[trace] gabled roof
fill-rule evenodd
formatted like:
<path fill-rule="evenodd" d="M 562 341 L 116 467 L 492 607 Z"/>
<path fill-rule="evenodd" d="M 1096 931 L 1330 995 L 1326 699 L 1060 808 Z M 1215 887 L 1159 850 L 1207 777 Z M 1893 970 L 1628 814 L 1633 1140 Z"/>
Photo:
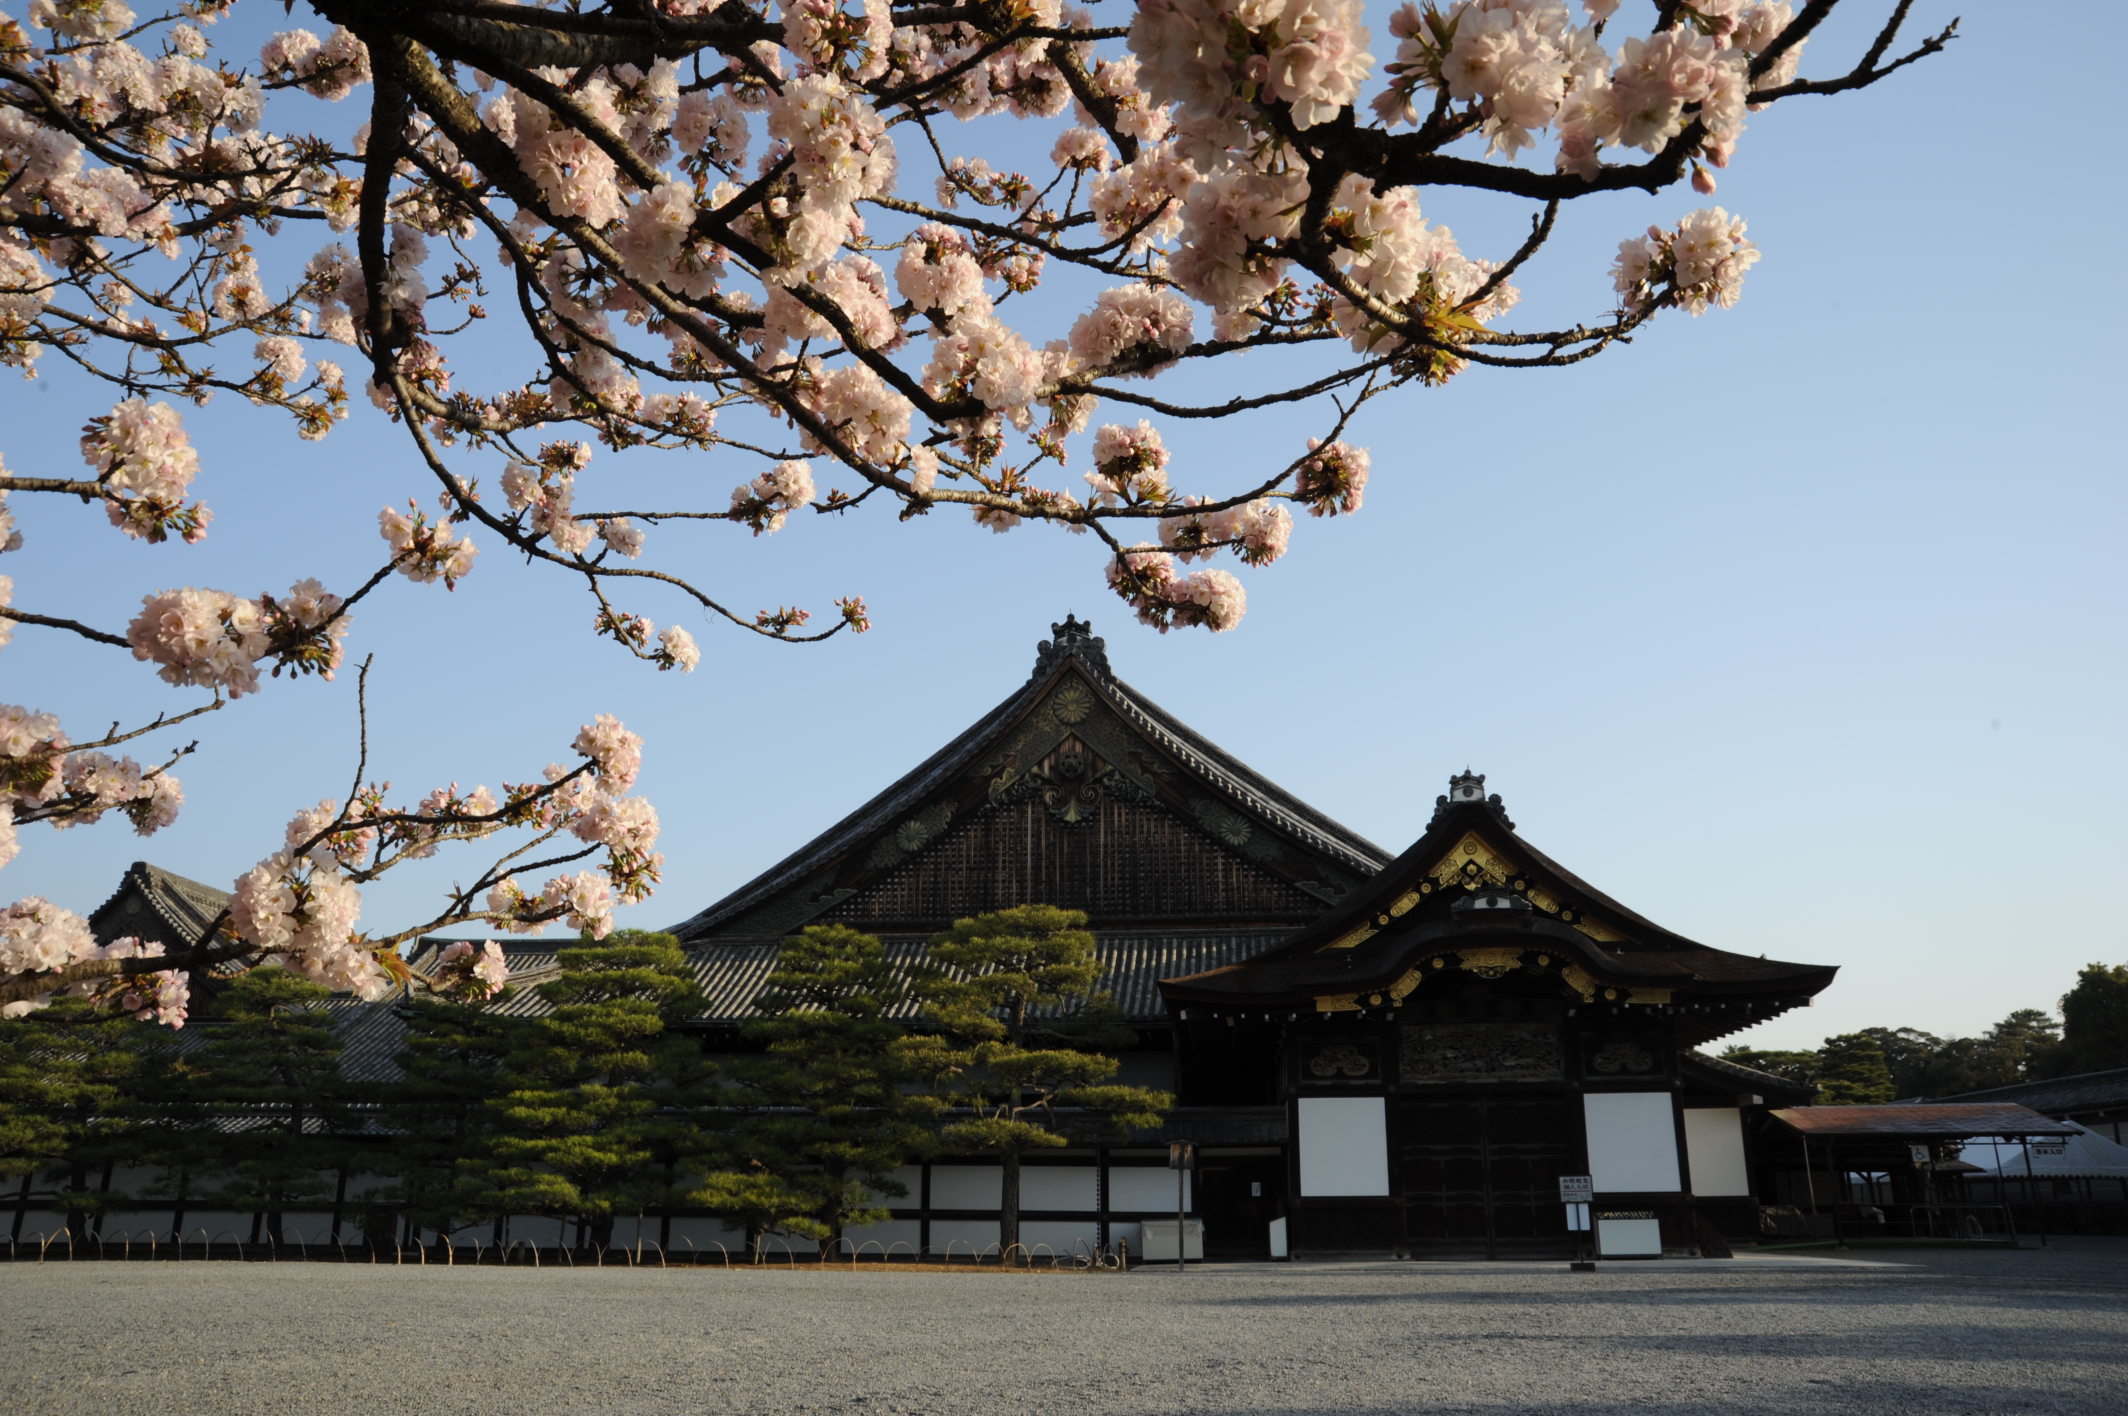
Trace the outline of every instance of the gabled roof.
<path fill-rule="evenodd" d="M 1162 983 L 1171 1003 L 1271 1007 L 1317 1004 L 1342 997 L 1344 1007 L 1394 1004 L 1415 985 L 1419 968 L 1484 954 L 1489 966 L 1538 967 L 1552 971 L 1588 997 L 1620 1002 L 1731 1001 L 1757 1009 L 1756 1015 L 1696 1023 L 1686 1031 L 1702 1042 L 1804 1000 L 1831 984 L 1835 968 L 1750 957 L 1716 949 L 1670 931 L 1591 886 L 1521 838 L 1497 796 L 1484 797 L 1482 777 L 1466 773 L 1453 779 L 1423 836 L 1364 886 L 1260 958 L 1231 969 Z"/>
<path fill-rule="evenodd" d="M 1041 762 L 1061 738 L 1093 740 L 1110 793 L 1167 810 L 1205 843 L 1307 897 L 1307 913 L 1342 896 L 1385 863 L 1387 853 L 1264 778 L 1190 729 L 1110 671 L 1103 641 L 1070 616 L 1038 648 L 1035 670 L 1023 686 L 907 774 L 767 871 L 671 930 L 684 941 L 780 938 L 937 847 L 986 806 L 1041 788 L 1053 799 L 1096 784 L 1043 785 Z"/>
<path fill-rule="evenodd" d="M 2049 1115 L 2128 1108 L 2128 1068 L 2116 1068 L 2044 1080 L 2022 1082 L 1994 1088 L 1933 1098 L 1926 1100 L 1968 1102 L 1995 1101 L 2013 1102 Z"/>
<path fill-rule="evenodd" d="M 138 860 L 130 865 L 113 895 L 89 917 L 92 931 L 100 941 L 106 939 L 103 925 L 132 903 L 165 924 L 177 940 L 168 942 L 197 943 L 231 899 L 230 893 Z"/>

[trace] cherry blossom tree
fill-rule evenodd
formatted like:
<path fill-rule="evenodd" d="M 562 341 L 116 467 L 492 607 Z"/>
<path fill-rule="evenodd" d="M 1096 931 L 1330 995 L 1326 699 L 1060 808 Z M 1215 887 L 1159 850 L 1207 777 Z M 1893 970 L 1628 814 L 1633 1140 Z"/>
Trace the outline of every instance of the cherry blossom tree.
<path fill-rule="evenodd" d="M 1518 327 L 1516 278 L 1545 250 L 1564 202 L 1615 190 L 1711 192 L 1759 113 L 1783 101 L 1862 89 L 1945 47 L 1955 29 L 1902 41 L 1913 0 L 1875 0 L 1875 38 L 1807 78 L 1805 48 L 1839 0 L 1655 0 L 1629 25 L 1617 0 L 1434 0 L 1367 16 L 1359 0 L 1159 0 L 1068 9 L 1058 0 L 571 0 L 563 2 L 316 0 L 253 54 L 215 43 L 232 0 L 148 13 L 116 0 L 10 0 L 0 12 L 0 364 L 64 363 L 114 393 L 83 431 L 79 469 L 0 469 L 0 548 L 16 545 L 6 494 L 69 496 L 103 512 L 115 534 L 183 548 L 211 533 L 182 406 L 238 397 L 323 439 L 365 401 L 390 420 L 434 486 L 380 510 L 375 573 L 333 590 L 311 576 L 255 599 L 200 586 L 152 591 L 123 628 L 70 618 L 64 585 L 0 586 L 0 645 L 20 626 L 125 653 L 206 697 L 192 709 L 78 741 L 47 712 L 0 705 L 0 864 L 26 825 L 76 826 L 116 811 L 147 833 L 177 814 L 176 748 L 145 765 L 107 751 L 262 690 L 264 677 L 330 675 L 342 665 L 353 609 L 394 575 L 447 589 L 501 549 L 582 586 L 595 632 L 658 669 L 693 670 L 699 647 L 645 608 L 690 604 L 747 632 L 801 642 L 868 627 L 864 600 L 846 596 L 820 629 L 805 608 L 735 609 L 682 574 L 692 536 L 781 532 L 796 515 L 965 513 L 996 532 L 1043 521 L 1096 542 L 1109 585 L 1149 625 L 1229 630 L 1244 613 L 1243 569 L 1279 560 L 1297 520 L 1359 511 L 1370 457 L 1347 433 L 1363 405 L 1483 368 L 1555 368 L 1598 356 L 1662 313 L 1731 307 L 1758 255 L 1741 217 L 1708 205 L 1631 236 L 1572 327 Z M 33 897 L 0 912 L 0 1006 L 17 1014 L 62 988 L 173 1025 L 183 1019 L 186 969 L 223 958 L 275 954 L 314 980 L 375 995 L 405 980 L 396 947 L 417 932 L 454 924 L 592 929 L 657 881 L 656 812 L 629 794 L 641 745 L 606 717 L 575 738 L 575 761 L 509 786 L 391 801 L 359 765 L 347 795 L 297 814 L 204 946 L 180 958 L 130 940 L 99 947 L 77 915 Z M 431 918 L 374 934 L 359 930 L 359 886 L 407 860 L 500 835 L 512 844 Z M 654 450 L 715 455 L 730 495 L 638 503 L 601 472 Z M 1529 201 L 1529 234 L 1512 249 L 1467 253 L 1433 208 L 1440 188 Z M 1262 415 L 1259 465 L 1175 469 L 1164 425 Z M 499 957 L 465 950 L 430 982 L 481 992 L 500 983 Z M 1221 369 L 1216 401 L 1180 394 L 1189 370 Z"/>

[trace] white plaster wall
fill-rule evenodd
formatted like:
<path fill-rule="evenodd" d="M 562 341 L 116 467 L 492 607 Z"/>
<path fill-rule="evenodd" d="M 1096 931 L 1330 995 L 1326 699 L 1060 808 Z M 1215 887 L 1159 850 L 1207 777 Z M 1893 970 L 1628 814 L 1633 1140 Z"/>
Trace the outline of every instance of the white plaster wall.
<path fill-rule="evenodd" d="M 967 1220 L 963 1221 L 932 1221 L 930 1252 L 944 1256 L 950 1251 L 954 1257 L 964 1257 L 972 1246 L 977 1253 L 997 1251 L 1000 1229 L 996 1221 Z"/>
<path fill-rule="evenodd" d="M 908 1165 L 897 1168 L 890 1173 L 892 1179 L 906 1187 L 904 1195 L 895 1196 L 876 1189 L 868 1189 L 868 1196 L 872 1202 L 890 1207 L 916 1208 L 920 1205 L 922 1193 L 922 1167 L 918 1165 Z"/>
<path fill-rule="evenodd" d="M 1752 1193 L 1744 1148 L 1740 1110 L 1733 1108 L 1688 1108 L 1683 1112 L 1690 1182 L 1693 1193 L 1699 1196 L 1746 1196 Z"/>
<path fill-rule="evenodd" d="M 1306 1097 L 1298 1100 L 1301 1195 L 1313 1197 L 1351 1197 L 1386 1196 L 1389 1192 L 1384 1099 L 1364 1097 Z"/>
<path fill-rule="evenodd" d="M 332 1213 L 328 1211 L 291 1211 L 283 1213 L 283 1235 L 287 1242 L 332 1243 Z M 266 1233 L 262 1224 L 262 1236 Z"/>
<path fill-rule="evenodd" d="M 1157 1211 L 1172 1214 L 1176 1207 L 1176 1172 L 1166 1168 L 1111 1166 L 1109 1170 L 1109 1207 L 1112 1212 L 1137 1211 Z M 1194 1205 L 1191 1177 L 1185 1172 L 1183 1192 L 1185 1209 Z"/>
<path fill-rule="evenodd" d="M 1021 1171 L 1022 1210 L 1053 1210 L 1094 1211 L 1098 1209 L 1097 1182 L 1098 1166 L 1036 1167 L 1026 1166 Z"/>
<path fill-rule="evenodd" d="M 713 1218 L 691 1217 L 673 1219 L 668 1242 L 668 1254 L 685 1258 L 694 1255 L 716 1256 L 719 1243 L 733 1255 L 743 1255 L 745 1239 L 741 1228 Z M 518 1231 L 518 1222 L 513 1220 L 510 1231 L 514 1239 Z"/>
<path fill-rule="evenodd" d="M 174 1187 L 174 1178 L 159 1166 L 121 1166 L 113 1168 L 111 1186 L 113 1192 L 152 1196 L 165 1194 Z"/>
<path fill-rule="evenodd" d="M 931 1208 L 936 1209 L 975 1209 L 998 1210 L 1002 1198 L 1002 1169 L 997 1166 L 956 1166 L 934 1165 L 931 1174 Z"/>
<path fill-rule="evenodd" d="M 846 1232 L 846 1238 L 868 1256 L 885 1249 L 897 1256 L 905 1258 L 920 1246 L 921 1224 L 914 1220 L 889 1220 L 877 1224 L 853 1227 Z M 848 1253 L 848 1245 L 842 1251 Z M 875 1244 L 879 1247 L 865 1247 Z"/>
<path fill-rule="evenodd" d="M 1077 1245 L 1089 1251 L 1097 1244 L 1099 1235 L 1098 1223 L 1091 1220 L 1081 1221 L 1025 1221 L 1021 1227 L 1021 1243 L 1032 1252 L 1039 1245 L 1046 1245 L 1057 1254 L 1069 1257 Z"/>
<path fill-rule="evenodd" d="M 187 1209 L 184 1216 L 184 1237 L 197 1243 L 203 1229 L 208 1242 L 227 1242 L 231 1237 L 240 1242 L 248 1241 L 251 1230 L 252 1215 L 246 1212 Z"/>
<path fill-rule="evenodd" d="M 107 1240 L 117 1241 L 126 1236 L 140 1241 L 152 1234 L 159 1239 L 169 1236 L 173 1213 L 169 1208 L 158 1209 L 120 1210 L 106 1211 L 101 1220 L 101 1232 Z"/>
<path fill-rule="evenodd" d="M 1593 1185 L 1596 1192 L 1676 1192 L 1680 1187 L 1673 1097 L 1668 1092 L 1586 1093 L 1585 1098 L 1585 1124 Z"/>
<path fill-rule="evenodd" d="M 507 1242 L 514 1245 L 522 1241 L 539 1248 L 556 1248 L 562 1243 L 563 1223 L 558 1219 L 547 1216 L 519 1216 L 510 1217 L 506 1229 Z"/>

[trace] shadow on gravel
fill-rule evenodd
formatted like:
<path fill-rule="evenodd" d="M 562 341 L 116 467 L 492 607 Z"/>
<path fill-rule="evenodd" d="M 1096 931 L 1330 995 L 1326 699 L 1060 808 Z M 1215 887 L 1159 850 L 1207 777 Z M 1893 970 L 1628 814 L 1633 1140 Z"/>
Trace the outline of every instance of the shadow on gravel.
<path fill-rule="evenodd" d="M 1917 1304 L 1938 1308 L 2099 1308 L 2117 1311 L 2128 1284 L 2072 1280 L 1975 1285 L 1959 1277 L 1917 1274 L 1902 1283 L 1881 1278 L 1860 1280 L 1844 1277 L 1745 1285 L 1708 1283 L 1651 1288 L 1606 1284 L 1602 1276 L 1560 1275 L 1557 1288 L 1427 1287 L 1394 1292 L 1348 1293 L 1296 1293 L 1288 1291 L 1230 1295 L 1190 1295 L 1178 1301 L 1206 1307 L 1358 1309 L 1446 1304 L 1466 1309 L 1549 1307 L 1577 1308 L 1595 1304 L 1617 1308 L 1648 1309 L 1801 1305 L 1862 1309 Z"/>

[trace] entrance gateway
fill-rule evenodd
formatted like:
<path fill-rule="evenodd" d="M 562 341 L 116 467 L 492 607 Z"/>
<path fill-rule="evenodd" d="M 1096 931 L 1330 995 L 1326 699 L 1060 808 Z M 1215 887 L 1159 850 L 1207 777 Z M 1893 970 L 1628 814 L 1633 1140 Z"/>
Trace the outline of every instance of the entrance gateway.
<path fill-rule="evenodd" d="M 1278 1097 L 1291 1117 L 1289 1232 L 1294 1255 L 1371 1253 L 1427 1258 L 1573 1258 L 1590 1239 L 1609 1256 L 1690 1251 L 1708 1234 L 1742 1237 L 1756 1231 L 1746 1118 L 1765 1104 L 1768 1079 L 1694 1052 L 1695 1047 L 1801 1003 L 1830 982 L 1833 969 L 1746 958 L 1679 937 L 1594 890 L 1524 842 L 1481 776 L 1456 776 L 1424 835 L 1350 900 L 1276 947 L 1239 964 L 1160 984 L 1179 1025 L 1185 1097 L 1245 1071 L 1243 1053 L 1276 1047 Z M 1569 1209 L 1561 1184 L 1568 1177 L 1583 1209 Z"/>

